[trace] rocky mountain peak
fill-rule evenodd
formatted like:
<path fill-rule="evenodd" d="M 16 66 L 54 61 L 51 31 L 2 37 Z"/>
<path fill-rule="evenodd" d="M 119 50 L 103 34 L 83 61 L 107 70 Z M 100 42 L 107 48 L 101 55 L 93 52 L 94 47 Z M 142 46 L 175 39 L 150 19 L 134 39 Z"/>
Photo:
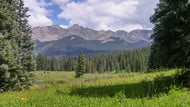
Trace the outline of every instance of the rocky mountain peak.
<path fill-rule="evenodd" d="M 77 25 L 79 24 L 75 24 L 73 25 L 68 29 L 80 29 L 82 26 Z"/>
<path fill-rule="evenodd" d="M 78 36 L 86 40 L 97 40 L 106 41 L 110 39 L 112 37 L 116 37 L 122 40 L 124 40 L 131 43 L 135 43 L 141 41 L 150 41 L 150 37 L 152 33 L 152 31 L 150 30 L 135 30 L 129 33 L 123 30 L 121 30 L 114 32 L 110 30 L 106 31 L 103 30 L 99 31 L 87 28 L 84 28 L 84 27 L 77 24 L 74 24 L 74 25 L 66 29 L 64 29 L 58 25 L 50 26 L 41 27 L 37 27 L 32 29 L 33 33 L 32 32 L 32 37 L 34 40 L 38 40 L 42 42 L 49 41 L 58 40 L 69 36 L 74 35 Z"/>

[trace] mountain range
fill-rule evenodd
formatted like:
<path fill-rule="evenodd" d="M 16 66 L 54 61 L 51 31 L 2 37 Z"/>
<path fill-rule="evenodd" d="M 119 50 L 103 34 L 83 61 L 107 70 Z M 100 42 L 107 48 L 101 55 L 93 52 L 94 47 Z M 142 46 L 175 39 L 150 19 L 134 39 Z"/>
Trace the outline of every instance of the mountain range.
<path fill-rule="evenodd" d="M 80 50 L 82 50 L 84 54 L 90 54 L 108 52 L 112 52 L 126 50 L 132 49 L 139 48 L 150 45 L 152 40 L 150 37 L 152 33 L 152 30 L 136 30 L 129 32 L 129 33 L 123 30 L 120 30 L 115 32 L 110 30 L 106 31 L 100 30 L 102 31 L 92 30 L 94 29 L 85 28 L 76 24 L 68 28 L 62 28 L 61 26 L 57 25 L 52 26 L 36 27 L 32 29 L 32 40 L 34 41 L 35 45 L 35 56 L 39 53 L 41 53 L 48 56 L 65 57 L 72 56 L 77 56 Z"/>

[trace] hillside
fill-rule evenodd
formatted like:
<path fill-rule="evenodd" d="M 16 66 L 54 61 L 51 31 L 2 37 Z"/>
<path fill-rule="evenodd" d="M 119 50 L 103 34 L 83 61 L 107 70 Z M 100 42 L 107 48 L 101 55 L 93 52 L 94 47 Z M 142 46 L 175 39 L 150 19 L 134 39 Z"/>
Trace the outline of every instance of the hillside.
<path fill-rule="evenodd" d="M 35 44 L 35 56 L 36 54 L 41 53 L 48 56 L 64 57 L 71 56 L 77 56 L 80 50 L 81 50 L 85 53 L 83 54 L 90 54 L 108 52 L 112 52 L 132 49 L 139 48 L 150 45 L 152 40 L 150 38 L 151 33 L 152 35 L 152 30 L 135 30 L 129 33 L 125 31 L 115 31 L 117 32 L 109 31 L 98 31 L 83 27 L 78 25 L 74 25 L 68 29 L 64 29 L 57 25 L 55 26 L 37 27 L 32 29 L 33 33 L 32 34 L 32 38 Z"/>
<path fill-rule="evenodd" d="M 77 56 L 80 50 L 83 50 L 84 54 L 105 53 L 103 52 L 114 52 L 119 51 L 132 49 L 150 45 L 151 44 L 143 41 L 140 41 L 140 42 L 133 44 L 135 43 L 129 43 L 123 40 L 121 40 L 115 37 L 109 38 L 112 40 L 110 41 L 105 43 L 101 41 L 97 40 L 84 40 L 83 38 L 73 35 L 72 35 L 59 40 L 53 41 L 43 42 L 37 41 L 35 42 L 36 46 L 35 51 L 43 54 L 49 56 L 65 57 L 70 56 Z"/>

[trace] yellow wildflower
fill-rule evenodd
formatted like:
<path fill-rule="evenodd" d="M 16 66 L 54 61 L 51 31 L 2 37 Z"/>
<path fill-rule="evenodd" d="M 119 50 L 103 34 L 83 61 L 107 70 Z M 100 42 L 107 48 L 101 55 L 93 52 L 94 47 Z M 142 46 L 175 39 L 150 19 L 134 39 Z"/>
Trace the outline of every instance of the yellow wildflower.
<path fill-rule="evenodd" d="M 48 95 L 48 99 L 49 98 L 52 96 Z"/>
<path fill-rule="evenodd" d="M 22 97 L 21 100 L 23 101 L 27 101 L 27 98 Z"/>
<path fill-rule="evenodd" d="M 25 100 L 26 99 L 22 97 L 21 100 Z"/>

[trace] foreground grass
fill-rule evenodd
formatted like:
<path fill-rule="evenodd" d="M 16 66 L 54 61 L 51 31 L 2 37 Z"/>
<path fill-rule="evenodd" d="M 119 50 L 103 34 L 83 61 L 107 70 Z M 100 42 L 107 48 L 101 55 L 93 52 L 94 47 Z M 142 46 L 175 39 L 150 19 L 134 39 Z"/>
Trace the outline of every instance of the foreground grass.
<path fill-rule="evenodd" d="M 141 107 L 149 107 L 168 106 L 172 107 L 175 106 L 179 106 L 190 107 L 190 90 L 187 88 L 181 88 L 175 87 L 175 81 L 173 81 L 173 76 L 175 73 L 174 69 L 167 72 L 160 72 L 148 74 L 135 73 L 125 74 L 127 73 L 119 74 L 113 74 L 109 73 L 103 74 L 86 74 L 81 78 L 74 78 L 74 72 L 45 72 L 37 71 L 33 73 L 36 75 L 33 87 L 29 90 L 25 90 L 20 92 L 7 92 L 0 95 L 0 107 L 73 107 L 77 106 L 82 107 L 110 107 L 112 106 L 117 107 L 124 106 L 128 107 L 132 106 Z"/>

